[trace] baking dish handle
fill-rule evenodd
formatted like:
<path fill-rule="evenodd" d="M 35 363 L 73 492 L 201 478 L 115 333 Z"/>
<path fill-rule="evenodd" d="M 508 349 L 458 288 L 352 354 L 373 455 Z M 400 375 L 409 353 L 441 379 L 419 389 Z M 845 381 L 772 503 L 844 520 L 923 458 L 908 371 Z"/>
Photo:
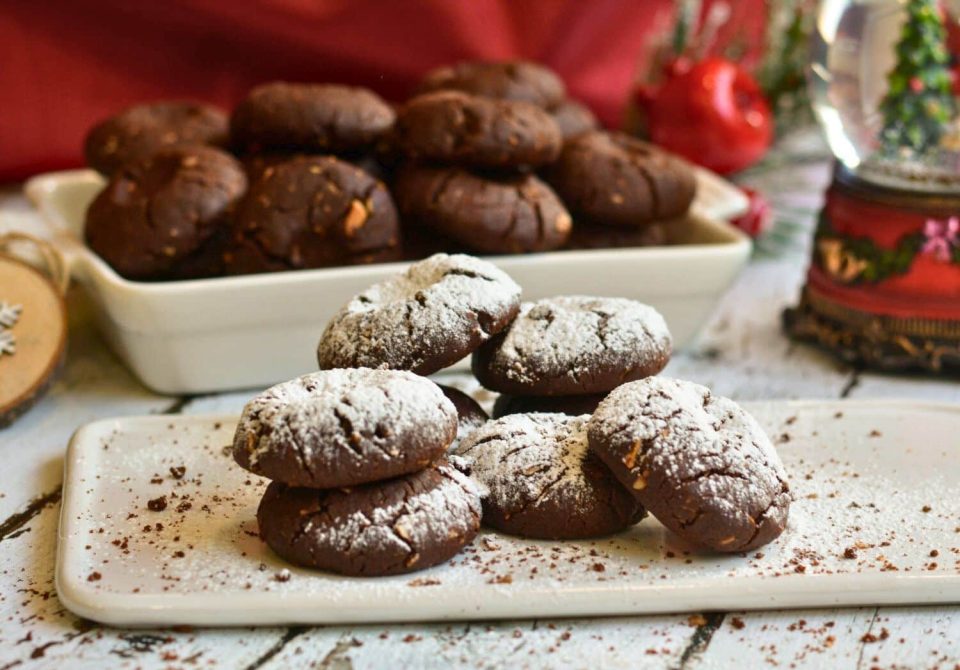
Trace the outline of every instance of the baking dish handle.
<path fill-rule="evenodd" d="M 72 228 L 69 221 L 84 221 L 84 214 L 92 195 L 99 191 L 103 183 L 102 177 L 89 170 L 74 170 L 40 175 L 29 179 L 24 186 L 24 193 L 41 215 L 37 230 L 32 232 L 52 245 L 63 258 L 69 274 L 77 279 L 82 265 L 80 261 L 85 252 L 81 230 Z M 99 187 L 91 189 L 92 184 Z"/>

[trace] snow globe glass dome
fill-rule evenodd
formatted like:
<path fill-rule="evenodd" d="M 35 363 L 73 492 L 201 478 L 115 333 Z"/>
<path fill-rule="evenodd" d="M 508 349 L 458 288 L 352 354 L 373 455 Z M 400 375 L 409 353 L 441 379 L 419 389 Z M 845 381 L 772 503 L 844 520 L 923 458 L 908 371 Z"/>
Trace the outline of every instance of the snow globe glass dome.
<path fill-rule="evenodd" d="M 959 0 L 822 0 L 815 24 L 808 77 L 814 110 L 837 162 L 833 179 L 825 195 L 815 235 L 811 260 L 799 306 L 784 313 L 784 327 L 791 337 L 827 348 L 849 363 L 893 371 L 912 370 L 954 375 L 960 372 L 960 104 L 955 96 L 960 45 Z"/>
<path fill-rule="evenodd" d="M 960 24 L 955 23 L 960 0 L 822 0 L 814 29 L 809 84 L 813 107 L 831 149 L 841 165 L 856 176 L 876 184 L 917 191 L 960 193 L 960 107 L 954 94 L 958 89 L 952 69 L 957 65 L 949 47 L 960 38 Z"/>

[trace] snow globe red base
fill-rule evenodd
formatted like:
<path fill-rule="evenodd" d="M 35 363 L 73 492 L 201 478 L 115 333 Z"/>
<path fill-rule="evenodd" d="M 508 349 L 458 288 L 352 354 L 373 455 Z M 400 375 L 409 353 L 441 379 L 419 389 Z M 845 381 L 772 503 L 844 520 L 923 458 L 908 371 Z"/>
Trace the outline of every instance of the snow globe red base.
<path fill-rule="evenodd" d="M 814 41 L 810 81 L 814 109 L 838 162 L 817 227 L 812 259 L 799 306 L 784 313 L 784 326 L 790 337 L 824 346 L 850 363 L 893 371 L 912 370 L 955 374 L 960 371 L 960 119 L 956 97 L 955 57 L 950 55 L 951 10 L 934 0 L 827 0 L 821 4 Z"/>

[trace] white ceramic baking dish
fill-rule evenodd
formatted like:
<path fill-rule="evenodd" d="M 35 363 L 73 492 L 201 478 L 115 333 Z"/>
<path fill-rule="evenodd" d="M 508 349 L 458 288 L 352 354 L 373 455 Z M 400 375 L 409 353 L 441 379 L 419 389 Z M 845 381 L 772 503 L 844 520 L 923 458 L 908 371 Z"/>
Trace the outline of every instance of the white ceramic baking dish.
<path fill-rule="evenodd" d="M 72 276 L 84 285 L 98 307 L 100 329 L 115 352 L 144 384 L 160 393 L 189 394 L 264 386 L 315 370 L 315 344 L 327 321 L 350 297 L 370 285 L 402 270 L 406 264 L 383 264 L 174 282 L 146 283 L 124 280 L 82 243 L 82 232 L 86 208 L 104 184 L 102 178 L 88 169 L 36 176 L 24 188 L 50 227 L 49 237 L 66 257 Z M 689 343 L 748 258 L 751 244 L 746 236 L 722 220 L 742 213 L 748 204 L 740 191 L 715 175 L 700 170 L 698 198 L 689 217 L 672 228 L 679 244 L 657 247 L 560 252 L 491 258 L 523 287 L 525 300 L 563 294 L 586 294 L 630 297 L 654 305 L 665 316 L 679 350 Z"/>

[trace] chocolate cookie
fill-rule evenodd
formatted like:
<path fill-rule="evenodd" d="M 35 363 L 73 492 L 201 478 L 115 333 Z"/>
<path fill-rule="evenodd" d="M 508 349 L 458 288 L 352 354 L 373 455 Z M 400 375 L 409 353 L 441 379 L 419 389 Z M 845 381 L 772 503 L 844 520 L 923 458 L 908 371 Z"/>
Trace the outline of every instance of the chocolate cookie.
<path fill-rule="evenodd" d="M 577 223 L 574 227 L 566 245 L 566 249 L 597 249 L 660 246 L 668 244 L 669 240 L 667 233 L 668 223 L 654 222 L 641 227 L 611 226 L 603 226 Z"/>
<path fill-rule="evenodd" d="M 344 369 L 313 373 L 273 386 L 252 399 L 245 407 L 234 436 L 233 457 L 242 467 L 256 474 L 291 485 L 319 488 L 344 487 L 395 477 L 425 468 L 443 454 L 456 435 L 457 415 L 454 407 L 433 382 L 408 372 L 364 369 Z"/>
<path fill-rule="evenodd" d="M 774 540 L 786 526 L 791 496 L 784 468 L 768 437 L 754 419 L 732 400 L 712 394 L 706 387 L 687 382 L 657 377 L 627 384 L 615 389 L 600 405 L 589 424 L 590 447 L 662 524 L 691 543 L 721 552 L 748 551 Z"/>
<path fill-rule="evenodd" d="M 695 195 L 696 183 L 692 170 L 686 163 L 647 143 L 622 133 L 591 131 L 566 141 L 560 157 L 545 176 L 578 220 L 599 225 L 641 226 L 651 221 L 681 216 L 687 211 Z"/>
<path fill-rule="evenodd" d="M 580 539 L 617 533 L 643 518 L 644 510 L 617 481 L 606 467 L 588 450 L 587 433 L 588 416 L 572 417 L 560 414 L 523 414 L 508 417 L 487 423 L 465 439 L 456 453 L 471 478 L 479 484 L 483 498 L 483 521 L 485 525 L 517 536 L 547 539 Z"/>
<path fill-rule="evenodd" d="M 418 96 L 407 102 L 398 112 L 395 136 L 398 148 L 412 159 L 422 159 L 448 164 L 487 168 L 537 166 L 554 161 L 560 153 L 562 139 L 558 125 L 547 112 L 530 103 L 484 98 L 457 91 L 439 91 Z"/>
<path fill-rule="evenodd" d="M 447 449 L 452 452 L 464 438 L 489 420 L 489 416 L 473 398 L 463 392 L 451 387 L 439 385 L 442 392 L 453 404 L 457 410 L 458 420 L 458 426 L 457 437 Z"/>
<path fill-rule="evenodd" d="M 297 158 L 303 158 L 311 155 L 300 152 L 269 152 L 244 155 L 241 160 L 251 184 L 258 181 L 268 169 Z M 365 154 L 341 156 L 339 158 L 354 165 L 380 181 L 384 181 L 389 172 L 380 162 L 374 154 Z"/>
<path fill-rule="evenodd" d="M 601 401 L 606 397 L 606 393 L 598 394 L 562 396 L 515 396 L 504 394 L 499 395 L 493 406 L 493 418 L 498 419 L 509 415 L 531 413 L 557 413 L 572 416 L 578 416 L 586 414 L 592 414 Z"/>
<path fill-rule="evenodd" d="M 230 132 L 233 143 L 241 151 L 251 153 L 270 151 L 299 151 L 310 153 L 360 152 L 370 148 L 391 129 L 395 119 L 393 108 L 369 89 L 329 84 L 300 84 L 281 82 L 273 82 L 256 87 L 236 106 L 230 120 Z"/>
<path fill-rule="evenodd" d="M 127 165 L 114 173 L 109 182 L 92 203 L 86 213 L 85 238 L 89 246 L 120 274 L 131 279 L 168 279 L 176 274 L 177 266 L 199 252 L 203 245 L 226 226 L 234 208 L 246 189 L 247 181 L 241 165 L 230 155 L 211 147 L 193 146 L 161 149 L 148 158 Z"/>
<path fill-rule="evenodd" d="M 488 342 L 474 353 L 472 366 L 475 376 L 488 389 L 514 395 L 557 396 L 605 393 L 623 383 L 656 374 L 665 367 L 671 354 L 672 339 L 662 316 L 651 306 L 628 299 L 579 296 L 563 296 L 523 304 L 516 319 L 505 334 Z"/>
<path fill-rule="evenodd" d="M 578 101 L 567 99 L 550 109 L 550 113 L 560 129 L 563 139 L 566 140 L 586 132 L 597 129 L 599 125 L 598 121 L 590 109 Z"/>
<path fill-rule="evenodd" d="M 428 73 L 418 88 L 419 93 L 440 90 L 458 90 L 485 97 L 528 102 L 546 108 L 554 107 L 564 99 L 566 91 L 563 82 L 556 73 L 539 64 L 523 61 L 495 62 L 473 61 L 439 68 Z"/>
<path fill-rule="evenodd" d="M 490 263 L 470 256 L 437 254 L 410 266 L 406 272 L 373 286 L 354 298 L 330 321 L 319 342 L 318 357 L 320 369 L 362 367 L 409 370 L 422 375 L 431 374 L 458 361 L 509 325 L 519 309 L 520 287 L 507 275 Z"/>
<path fill-rule="evenodd" d="M 383 184 L 356 166 L 330 156 L 314 156 L 297 158 L 265 168 L 259 180 L 252 184 L 236 215 L 231 243 L 225 255 L 226 271 L 231 275 L 344 265 L 399 258 L 400 233 L 397 214 L 391 196 Z"/>
<path fill-rule="evenodd" d="M 174 101 L 134 106 L 94 126 L 87 135 L 84 144 L 84 153 L 87 164 L 99 172 L 108 176 L 127 163 L 139 162 L 161 149 L 185 145 L 203 145 L 226 146 L 228 135 L 228 119 L 223 111 L 215 107 L 199 103 Z"/>
<path fill-rule="evenodd" d="M 481 507 L 476 486 L 445 461 L 422 470 L 399 478 L 349 489 L 319 490 L 291 487 L 275 481 L 268 486 L 257 513 L 261 537 L 281 557 L 295 564 L 351 576 L 385 576 L 421 570 L 448 560 L 473 540 L 479 528 Z"/>
<path fill-rule="evenodd" d="M 514 253 L 547 251 L 562 247 L 568 239 L 572 226 L 571 218 L 563 204 L 552 190 L 536 176 L 529 174 L 507 175 L 484 175 L 457 168 L 442 168 L 422 166 L 408 166 L 400 171 L 394 183 L 394 193 L 402 215 L 463 244 L 476 252 L 497 253 Z"/>

